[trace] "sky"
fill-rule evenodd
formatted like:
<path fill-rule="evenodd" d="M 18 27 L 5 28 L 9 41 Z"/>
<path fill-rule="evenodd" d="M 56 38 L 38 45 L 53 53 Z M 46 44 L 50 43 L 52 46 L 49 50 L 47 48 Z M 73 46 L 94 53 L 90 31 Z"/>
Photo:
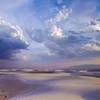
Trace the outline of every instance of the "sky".
<path fill-rule="evenodd" d="M 75 65 L 80 64 L 100 64 L 100 10 L 100 0 L 0 0 L 0 68 L 6 68 L 4 67 L 10 68 L 14 67 L 21 68 L 28 68 L 32 67 L 41 68 L 52 68 L 50 67 L 56 68 Z"/>

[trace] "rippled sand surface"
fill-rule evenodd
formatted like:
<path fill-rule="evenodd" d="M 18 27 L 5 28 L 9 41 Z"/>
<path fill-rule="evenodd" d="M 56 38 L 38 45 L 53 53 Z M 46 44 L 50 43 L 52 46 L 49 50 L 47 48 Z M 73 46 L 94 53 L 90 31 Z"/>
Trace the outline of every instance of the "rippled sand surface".
<path fill-rule="evenodd" d="M 65 73 L 54 73 L 52 74 L 48 73 L 42 74 L 44 73 L 38 74 L 21 73 L 17 73 L 13 74 L 11 73 L 9 74 L 1 74 L 0 77 L 0 100 L 100 100 L 100 78 L 91 77 L 85 76 L 77 76 Z"/>

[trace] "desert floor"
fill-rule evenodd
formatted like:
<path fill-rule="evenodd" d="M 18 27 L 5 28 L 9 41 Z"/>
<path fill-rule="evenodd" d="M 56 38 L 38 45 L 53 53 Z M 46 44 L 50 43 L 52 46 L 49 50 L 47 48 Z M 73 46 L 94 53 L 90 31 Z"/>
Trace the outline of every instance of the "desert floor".
<path fill-rule="evenodd" d="M 100 78 L 91 77 L 87 76 L 77 76 L 66 73 L 44 73 L 46 74 L 41 73 L 35 74 L 37 73 L 11 73 L 9 74 L 1 74 L 0 77 L 0 100 L 100 100 Z"/>

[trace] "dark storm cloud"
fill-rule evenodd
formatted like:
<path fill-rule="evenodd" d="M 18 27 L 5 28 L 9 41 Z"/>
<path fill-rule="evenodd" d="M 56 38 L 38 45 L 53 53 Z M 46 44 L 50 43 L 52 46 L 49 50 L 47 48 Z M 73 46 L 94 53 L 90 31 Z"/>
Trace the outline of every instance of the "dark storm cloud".
<path fill-rule="evenodd" d="M 0 37 L 0 59 L 7 59 L 13 57 L 13 55 L 17 53 L 18 51 L 22 49 L 26 49 L 27 45 L 26 47 L 26 44 L 19 39 L 15 39 L 9 38 L 9 39 L 6 37 Z"/>
<path fill-rule="evenodd" d="M 0 59 L 10 59 L 16 55 L 16 53 L 17 53 L 22 49 L 26 49 L 27 47 L 27 45 L 22 36 L 22 32 L 21 34 L 19 30 L 18 31 L 16 27 L 16 30 L 15 27 L 6 22 L 3 22 L 1 19 L 0 22 L 1 20 L 0 25 Z"/>

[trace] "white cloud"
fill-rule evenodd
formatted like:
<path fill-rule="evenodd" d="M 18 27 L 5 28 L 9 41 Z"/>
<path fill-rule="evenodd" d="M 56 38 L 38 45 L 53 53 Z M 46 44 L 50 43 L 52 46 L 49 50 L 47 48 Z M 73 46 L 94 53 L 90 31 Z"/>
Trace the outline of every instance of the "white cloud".
<path fill-rule="evenodd" d="M 51 31 L 51 36 L 56 37 L 63 37 L 64 33 L 63 35 L 63 30 L 55 25 L 54 24 L 51 28 L 50 33 Z"/>
<path fill-rule="evenodd" d="M 89 43 L 85 45 L 84 44 L 84 49 L 91 51 L 100 51 L 100 46 L 99 46 L 94 43 Z"/>
<path fill-rule="evenodd" d="M 53 17 L 52 17 L 48 20 L 46 20 L 46 25 L 47 23 L 48 28 L 50 31 L 51 36 L 56 37 L 61 37 L 59 38 L 63 37 L 64 34 L 62 29 L 59 27 L 58 28 L 58 23 L 59 23 L 67 19 L 72 12 L 72 10 L 70 10 L 65 7 L 64 7 L 60 10 L 58 10 L 57 14 Z"/>

